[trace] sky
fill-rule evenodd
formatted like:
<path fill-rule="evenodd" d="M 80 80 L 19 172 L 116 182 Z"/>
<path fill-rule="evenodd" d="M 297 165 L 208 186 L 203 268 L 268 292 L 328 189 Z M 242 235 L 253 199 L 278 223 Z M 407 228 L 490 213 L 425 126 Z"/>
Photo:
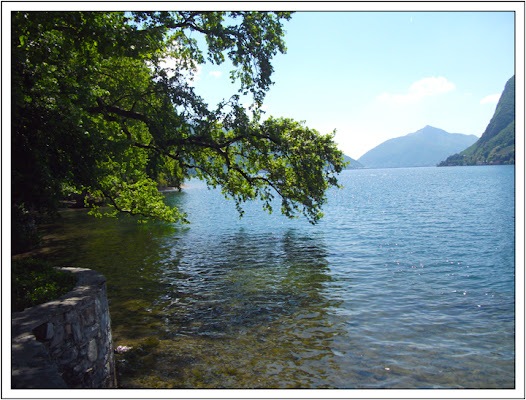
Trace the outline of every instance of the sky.
<path fill-rule="evenodd" d="M 383 2 L 291 2 L 213 2 L 139 2 L 131 4 L 134 10 L 258 10 L 317 9 L 323 11 L 296 11 L 290 21 L 284 21 L 286 54 L 278 54 L 272 59 L 274 84 L 266 95 L 264 107 L 267 116 L 293 118 L 322 133 L 336 131 L 335 140 L 345 154 L 356 159 L 388 139 L 406 135 L 429 125 L 454 133 L 472 134 L 480 137 L 490 121 L 507 80 L 513 76 L 517 64 L 518 78 L 524 76 L 524 4 L 501 2 Z M 206 64 L 200 67 L 193 83 L 196 90 L 212 107 L 237 92 L 238 85 L 232 85 L 229 78 L 232 65 L 226 62 L 220 65 Z M 43 2 L 30 6 L 48 9 L 90 9 L 100 11 L 129 8 L 129 3 L 97 2 L 75 2 L 59 3 Z M 517 80 L 519 101 L 522 79 Z M 27 8 L 27 2 L 13 5 Z M 347 11 L 351 9 L 363 9 L 376 11 Z M 495 11 L 480 11 L 482 7 Z M 339 11 L 325 11 L 337 7 Z M 460 10 L 456 11 L 430 11 L 435 10 Z M 515 37 L 520 45 L 515 46 Z"/>
<path fill-rule="evenodd" d="M 325 12 L 302 11 L 294 13 L 291 20 L 284 22 L 287 53 L 275 55 L 272 62 L 274 68 L 273 85 L 267 94 L 263 105 L 267 116 L 294 118 L 323 133 L 329 133 L 336 129 L 335 141 L 345 154 L 356 159 L 386 140 L 406 135 L 429 125 L 454 133 L 472 134 L 480 137 L 491 119 L 505 84 L 515 73 L 515 16 L 513 12 L 462 12 L 458 11 L 448 12 L 355 12 Z M 230 64 L 202 66 L 194 83 L 196 91 L 212 104 L 236 92 L 229 79 Z"/>

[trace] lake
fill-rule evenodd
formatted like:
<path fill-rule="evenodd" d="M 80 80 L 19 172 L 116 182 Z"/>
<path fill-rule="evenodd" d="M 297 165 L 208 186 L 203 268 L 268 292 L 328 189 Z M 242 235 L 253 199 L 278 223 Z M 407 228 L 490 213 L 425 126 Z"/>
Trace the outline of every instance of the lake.
<path fill-rule="evenodd" d="M 245 204 L 245 216 L 240 220 L 233 202 L 198 181 L 191 180 L 181 192 L 167 193 L 167 201 L 187 211 L 191 225 L 138 224 L 130 218 L 95 219 L 82 210 L 66 210 L 59 221 L 46 228 L 47 258 L 60 265 L 72 265 L 94 269 L 106 276 L 115 346 L 128 346 L 132 349 L 116 356 L 119 386 L 127 388 L 515 388 L 515 201 L 514 166 L 475 167 L 348 170 L 339 175 L 344 190 L 330 190 L 322 221 L 313 227 L 303 218 L 290 220 L 277 213 L 270 215 L 257 202 Z"/>

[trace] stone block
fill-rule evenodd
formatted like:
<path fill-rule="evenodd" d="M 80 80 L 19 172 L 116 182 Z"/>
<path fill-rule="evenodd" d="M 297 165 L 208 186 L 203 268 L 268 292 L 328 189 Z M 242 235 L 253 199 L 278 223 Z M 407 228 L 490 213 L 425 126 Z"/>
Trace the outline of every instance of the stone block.
<path fill-rule="evenodd" d="M 82 321 L 85 326 L 89 326 L 93 324 L 95 320 L 95 308 L 93 307 L 87 307 L 82 313 Z"/>
<path fill-rule="evenodd" d="M 17 314 L 12 319 L 12 332 L 13 336 L 12 343 L 12 380 L 14 387 L 24 388 L 49 387 L 91 388 L 116 387 L 115 370 L 110 318 L 104 277 L 91 270 L 67 267 L 78 276 L 78 283 L 74 290 L 57 301 L 46 303 Z M 48 358 L 49 368 L 35 352 L 29 351 L 33 347 Z M 45 373 L 41 372 L 45 364 Z"/>
<path fill-rule="evenodd" d="M 52 339 L 54 332 L 54 326 L 52 322 L 47 322 L 40 325 L 33 330 L 33 332 L 37 340 L 42 342 L 44 341 L 48 341 Z"/>
<path fill-rule="evenodd" d="M 101 315 L 103 312 L 103 310 L 101 306 L 101 300 L 100 302 L 99 298 L 95 298 L 95 307 L 96 313 L 97 315 Z"/>
<path fill-rule="evenodd" d="M 80 323 L 77 321 L 72 324 L 73 336 L 76 343 L 81 343 L 83 338 L 82 332 L 81 330 Z"/>
<path fill-rule="evenodd" d="M 68 346 L 70 347 L 63 348 L 61 353 L 57 356 L 58 362 L 62 367 L 67 367 L 76 360 L 78 356 L 78 352 L 77 348 L 73 346 Z"/>
<path fill-rule="evenodd" d="M 109 326 L 109 313 L 107 310 L 104 312 L 102 312 L 101 317 L 101 326 L 103 329 L 107 329 Z"/>
<path fill-rule="evenodd" d="M 84 363 L 78 363 L 73 367 L 73 371 L 77 373 L 79 373 L 81 371 L 85 370 L 85 368 L 83 364 Z"/>
<path fill-rule="evenodd" d="M 100 344 L 99 348 L 100 350 L 98 355 L 98 359 L 100 362 L 104 362 L 105 356 L 108 352 L 112 352 L 112 349 L 108 347 L 104 340 L 100 340 Z"/>
<path fill-rule="evenodd" d="M 72 309 L 74 310 L 69 311 L 64 314 L 65 321 L 68 323 L 71 323 L 75 321 L 78 317 L 78 312 L 76 309 Z"/>
<path fill-rule="evenodd" d="M 97 322 L 96 324 L 94 324 L 85 328 L 85 332 L 84 336 L 86 340 L 89 340 L 97 336 L 100 336 L 100 326 Z"/>
<path fill-rule="evenodd" d="M 55 347 L 59 346 L 63 343 L 64 337 L 64 330 L 63 326 L 59 325 L 58 325 L 54 328 L 54 332 L 50 345 L 51 347 Z"/>
<path fill-rule="evenodd" d="M 97 345 L 96 340 L 94 337 L 89 343 L 87 355 L 88 355 L 88 360 L 92 362 L 96 360 L 97 358 Z"/>

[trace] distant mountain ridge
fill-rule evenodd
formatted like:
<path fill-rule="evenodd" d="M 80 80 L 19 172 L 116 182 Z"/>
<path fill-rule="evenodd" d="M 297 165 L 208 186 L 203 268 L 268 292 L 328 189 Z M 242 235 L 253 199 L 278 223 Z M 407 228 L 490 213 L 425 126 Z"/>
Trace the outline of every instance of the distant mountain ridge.
<path fill-rule="evenodd" d="M 349 165 L 345 168 L 348 169 L 355 169 L 364 168 L 364 166 L 356 160 L 346 155 L 344 155 L 344 161 L 349 162 Z"/>
<path fill-rule="evenodd" d="M 449 155 L 456 152 L 462 151 L 474 143 L 478 138 L 474 135 L 468 135 L 457 133 L 449 133 L 441 129 L 433 127 L 428 125 L 417 131 L 404 136 L 387 140 L 369 151 L 359 158 L 358 162 L 369 168 L 385 168 L 414 167 L 435 166 Z"/>
<path fill-rule="evenodd" d="M 460 153 L 449 156 L 446 160 L 441 162 L 439 166 L 483 165 L 488 164 L 515 164 L 515 75 L 506 82 L 506 84 L 503 92 L 497 105 L 495 112 L 486 129 L 478 141 Z"/>

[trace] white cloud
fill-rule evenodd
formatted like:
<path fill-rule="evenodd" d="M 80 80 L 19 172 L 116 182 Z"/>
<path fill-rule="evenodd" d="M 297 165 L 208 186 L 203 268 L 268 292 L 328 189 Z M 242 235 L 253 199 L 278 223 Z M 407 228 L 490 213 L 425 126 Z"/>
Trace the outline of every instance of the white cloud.
<path fill-rule="evenodd" d="M 497 104 L 501 96 L 501 94 L 493 94 L 487 96 L 482 99 L 481 98 L 480 104 Z"/>
<path fill-rule="evenodd" d="M 222 73 L 221 71 L 210 71 L 208 75 L 217 78 L 221 77 Z"/>
<path fill-rule="evenodd" d="M 402 104 L 411 103 L 419 100 L 424 97 L 433 96 L 449 92 L 455 90 L 455 85 L 443 77 L 430 77 L 428 78 L 424 78 L 413 83 L 408 89 L 407 93 L 397 94 L 392 94 L 387 92 L 383 93 L 377 97 L 378 101 L 387 102 L 398 104 Z"/>

